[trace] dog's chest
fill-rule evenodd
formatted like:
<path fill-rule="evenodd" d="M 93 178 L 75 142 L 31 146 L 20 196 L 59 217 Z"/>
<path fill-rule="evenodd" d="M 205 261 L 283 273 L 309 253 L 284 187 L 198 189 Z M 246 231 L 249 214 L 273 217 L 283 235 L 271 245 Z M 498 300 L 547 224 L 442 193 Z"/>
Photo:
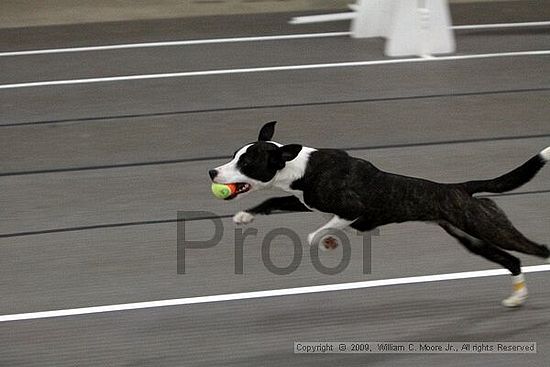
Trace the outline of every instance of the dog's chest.
<path fill-rule="evenodd" d="M 284 191 L 294 195 L 295 196 L 299 199 L 301 203 L 307 207 L 309 209 L 313 211 L 317 211 L 318 210 L 308 205 L 307 204 L 304 199 L 304 192 L 301 190 L 295 190 L 288 187 L 289 188 L 285 188 Z"/>

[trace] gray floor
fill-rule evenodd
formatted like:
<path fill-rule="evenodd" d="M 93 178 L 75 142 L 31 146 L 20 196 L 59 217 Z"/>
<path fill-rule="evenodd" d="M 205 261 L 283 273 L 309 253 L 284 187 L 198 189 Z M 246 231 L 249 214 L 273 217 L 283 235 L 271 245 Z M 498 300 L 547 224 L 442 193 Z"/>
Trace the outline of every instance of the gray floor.
<path fill-rule="evenodd" d="M 344 148 L 386 170 L 448 182 L 494 176 L 510 170 L 550 144 L 550 56 L 521 57 L 204 77 L 0 90 L 0 315 L 187 297 L 497 268 L 482 259 L 469 254 L 435 226 L 413 223 L 383 227 L 372 242 L 372 274 L 363 274 L 361 237 L 352 236 L 352 261 L 346 270 L 335 276 L 322 275 L 314 269 L 307 250 L 297 271 L 287 276 L 271 274 L 261 262 L 260 238 L 276 226 L 294 229 L 302 240 L 324 220 L 314 215 L 288 214 L 256 219 L 257 239 L 248 238 L 244 250 L 244 275 L 234 274 L 234 228 L 228 216 L 270 194 L 258 194 L 228 204 L 211 198 L 207 170 L 225 161 L 237 147 L 254 139 L 262 122 L 278 119 L 277 141 L 299 142 L 309 146 Z M 548 273 L 529 274 L 530 301 L 522 310 L 506 310 L 498 303 L 509 292 L 509 279 L 505 276 L 229 302 L 0 323 L 0 366 L 341 366 L 364 365 L 397 366 L 547 366 L 550 343 Z M 0 58 L 0 84 L 84 77 L 382 59 L 382 41 L 333 38 Z M 291 14 L 242 18 L 208 18 L 216 26 L 208 27 L 196 20 L 120 23 L 21 30 L 0 30 L 1 51 L 165 40 L 346 30 L 342 23 L 291 28 L 283 23 Z M 537 341 L 537 355 L 292 355 L 292 344 L 298 340 L 441 341 Z M 548 244 L 550 213 L 550 170 L 545 169 L 530 183 L 512 193 L 494 196 L 518 227 L 532 239 Z M 176 214 L 178 210 L 206 210 L 222 216 L 225 230 L 222 241 L 213 249 L 188 251 L 186 275 L 176 275 Z M 458 54 L 464 54 L 549 49 L 549 28 L 526 30 L 457 33 Z M 463 24 L 485 16 L 489 21 L 509 21 L 510 12 L 503 11 L 499 19 L 491 6 L 461 5 L 454 14 Z M 272 260 L 281 267 L 292 261 L 292 246 L 280 239 L 273 243 Z M 188 232 L 199 239 L 212 231 L 210 220 L 189 222 Z M 515 11 L 520 20 L 539 20 L 550 8 L 542 5 L 538 14 Z M 341 252 L 320 254 L 324 264 L 334 264 Z M 524 265 L 541 264 L 539 259 L 522 256 Z"/>

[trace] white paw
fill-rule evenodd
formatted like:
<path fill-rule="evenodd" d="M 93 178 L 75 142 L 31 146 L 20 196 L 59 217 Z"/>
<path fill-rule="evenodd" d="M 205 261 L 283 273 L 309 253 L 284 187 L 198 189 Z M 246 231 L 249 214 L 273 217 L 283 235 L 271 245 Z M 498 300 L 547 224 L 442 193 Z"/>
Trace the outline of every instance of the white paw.
<path fill-rule="evenodd" d="M 527 300 L 528 296 L 527 292 L 528 291 L 524 290 L 523 291 L 515 292 L 509 297 L 505 299 L 502 301 L 502 305 L 506 307 L 518 307 L 522 305 Z"/>
<path fill-rule="evenodd" d="M 338 240 L 334 237 L 330 235 L 325 232 L 322 233 L 318 232 L 313 232 L 308 235 L 307 239 L 309 246 L 318 246 L 321 251 L 328 251 L 337 248 L 339 244 Z"/>
<path fill-rule="evenodd" d="M 254 215 L 244 211 L 240 211 L 233 216 L 233 219 L 234 223 L 239 224 L 246 224 L 251 223 L 254 219 Z"/>

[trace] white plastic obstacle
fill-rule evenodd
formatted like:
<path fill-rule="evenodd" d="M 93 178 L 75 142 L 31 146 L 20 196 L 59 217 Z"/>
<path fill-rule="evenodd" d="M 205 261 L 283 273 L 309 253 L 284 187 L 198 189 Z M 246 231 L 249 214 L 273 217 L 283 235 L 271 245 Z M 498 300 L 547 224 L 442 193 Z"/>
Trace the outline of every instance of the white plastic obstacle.
<path fill-rule="evenodd" d="M 383 37 L 387 39 L 385 50 L 387 56 L 405 56 L 416 55 L 426 57 L 435 54 L 446 54 L 455 52 L 455 42 L 449 9 L 448 0 L 357 0 L 356 4 L 348 6 L 354 11 L 352 12 L 298 17 L 292 19 L 290 23 L 295 24 L 321 22 L 351 19 L 351 36 L 356 38 Z"/>

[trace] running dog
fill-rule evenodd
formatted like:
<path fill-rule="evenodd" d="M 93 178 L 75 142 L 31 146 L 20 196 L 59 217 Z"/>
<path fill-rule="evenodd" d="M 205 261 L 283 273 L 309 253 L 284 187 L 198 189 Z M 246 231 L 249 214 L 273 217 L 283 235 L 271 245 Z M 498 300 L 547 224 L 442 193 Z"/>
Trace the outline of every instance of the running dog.
<path fill-rule="evenodd" d="M 528 295 L 519 259 L 505 250 L 514 251 L 544 258 L 550 263 L 550 251 L 547 246 L 536 243 L 528 239 L 514 227 L 505 214 L 491 199 L 472 196 L 480 192 L 500 193 L 516 189 L 531 180 L 550 158 L 550 147 L 545 149 L 522 165 L 512 171 L 494 179 L 447 184 L 385 172 L 365 160 L 349 156 L 345 151 L 333 149 L 316 149 L 296 144 L 283 145 L 272 141 L 276 122 L 264 124 L 259 133 L 258 141 L 246 145 L 236 151 L 232 160 L 228 163 L 209 171 L 209 175 L 213 182 L 237 185 L 237 191 L 225 200 L 230 200 L 246 193 L 267 188 L 277 188 L 293 195 L 271 198 L 256 206 L 240 212 L 232 218 L 236 224 L 250 223 L 257 214 L 267 215 L 275 211 L 309 212 L 314 210 L 331 214 L 331 220 L 308 236 L 308 244 L 318 246 L 320 236 L 330 230 L 342 230 L 348 227 L 361 231 L 369 231 L 385 224 L 418 221 L 435 223 L 472 252 L 498 264 L 509 270 L 512 275 L 513 293 L 501 303 L 508 307 L 517 307 L 524 303 Z M 328 240 L 324 246 L 334 248 L 334 243 Z"/>

